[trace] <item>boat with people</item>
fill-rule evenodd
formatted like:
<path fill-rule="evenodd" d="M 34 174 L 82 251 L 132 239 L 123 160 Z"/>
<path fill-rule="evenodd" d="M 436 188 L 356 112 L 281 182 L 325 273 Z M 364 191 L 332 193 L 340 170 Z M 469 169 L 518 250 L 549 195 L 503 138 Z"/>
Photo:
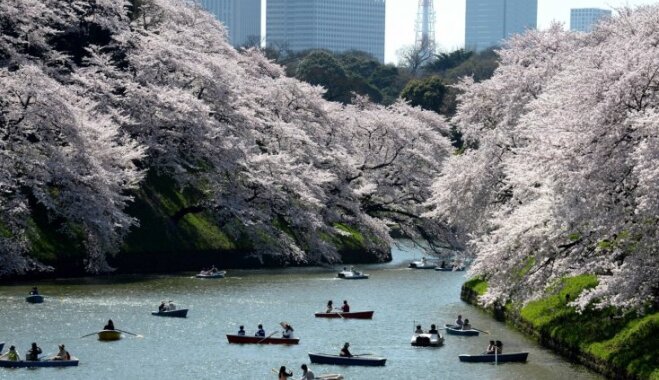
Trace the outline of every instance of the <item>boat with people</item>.
<path fill-rule="evenodd" d="M 337 277 L 343 279 L 368 279 L 370 275 L 362 272 L 358 271 L 351 267 L 349 270 L 345 268 L 337 274 Z"/>
<path fill-rule="evenodd" d="M 409 268 L 414 269 L 435 269 L 437 266 L 437 264 L 429 262 L 424 257 L 420 260 L 416 260 L 411 262 L 410 261 Z"/>
<path fill-rule="evenodd" d="M 101 330 L 96 333 L 98 336 L 98 340 L 101 341 L 116 341 L 121 339 L 122 335 L 121 331 L 115 330 Z"/>
<path fill-rule="evenodd" d="M 345 312 L 338 311 L 334 312 L 319 312 L 315 313 L 315 318 L 322 318 L 343 319 L 372 319 L 374 311 L 367 311 Z"/>
<path fill-rule="evenodd" d="M 417 347 L 437 347 L 442 346 L 444 342 L 444 338 L 440 334 L 420 333 L 414 333 L 411 339 L 411 345 Z"/>
<path fill-rule="evenodd" d="M 455 325 L 447 324 L 445 326 L 446 333 L 451 335 L 472 336 L 477 336 L 480 334 L 479 330 L 473 329 L 463 329 L 459 326 Z"/>
<path fill-rule="evenodd" d="M 272 337 L 251 336 L 232 334 L 227 334 L 226 336 L 229 343 L 240 344 L 275 344 L 292 345 L 299 344 L 299 338 L 294 338 Z"/>
<path fill-rule="evenodd" d="M 187 317 L 188 309 L 178 309 L 174 310 L 170 310 L 154 311 L 150 313 L 155 316 L 174 317 L 185 318 Z"/>
<path fill-rule="evenodd" d="M 493 363 L 516 362 L 526 362 L 529 354 L 528 352 L 519 352 L 517 353 L 488 354 L 480 354 L 476 355 L 462 354 L 458 356 L 461 362 L 482 362 Z"/>
<path fill-rule="evenodd" d="M 45 298 L 41 295 L 37 294 L 34 294 L 26 296 L 26 302 L 35 304 L 39 303 L 43 303 L 44 299 Z"/>
<path fill-rule="evenodd" d="M 67 367 L 78 366 L 79 362 L 78 358 L 71 356 L 71 360 L 62 360 L 54 359 L 50 358 L 36 361 L 18 360 L 9 360 L 5 358 L 0 359 L 0 368 L 29 368 L 52 367 Z"/>
<path fill-rule="evenodd" d="M 195 275 L 196 278 L 211 279 L 220 278 L 224 278 L 226 274 L 226 271 L 212 270 L 204 271 L 203 269 L 201 272 Z"/>
<path fill-rule="evenodd" d="M 345 365 L 366 366 L 385 366 L 386 358 L 368 355 L 354 355 L 349 357 L 345 356 L 317 353 L 308 353 L 311 363 L 320 364 Z"/>

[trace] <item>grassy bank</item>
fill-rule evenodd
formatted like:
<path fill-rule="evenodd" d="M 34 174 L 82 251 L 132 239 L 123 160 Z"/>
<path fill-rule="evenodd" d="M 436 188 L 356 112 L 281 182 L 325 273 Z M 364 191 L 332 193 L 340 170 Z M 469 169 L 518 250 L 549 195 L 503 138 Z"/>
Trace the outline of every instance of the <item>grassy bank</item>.
<path fill-rule="evenodd" d="M 566 355 L 612 377 L 659 380 L 659 366 L 656 361 L 659 356 L 659 312 L 650 311 L 643 315 L 635 313 L 627 313 L 611 308 L 600 310 L 589 308 L 580 313 L 568 304 L 582 292 L 597 285 L 596 276 L 584 275 L 562 279 L 552 286 L 545 297 L 531 302 L 522 307 L 507 305 L 505 313 L 508 320 L 537 337 L 541 343 L 546 344 Z M 481 279 L 473 279 L 464 284 L 464 288 L 473 294 L 483 295 L 487 288 L 487 282 Z"/>

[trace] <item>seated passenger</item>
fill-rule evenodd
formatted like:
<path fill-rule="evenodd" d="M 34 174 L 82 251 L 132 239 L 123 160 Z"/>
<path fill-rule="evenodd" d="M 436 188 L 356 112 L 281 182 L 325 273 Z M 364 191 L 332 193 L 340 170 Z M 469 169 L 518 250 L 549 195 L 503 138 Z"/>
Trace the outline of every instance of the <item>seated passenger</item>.
<path fill-rule="evenodd" d="M 341 311 L 345 313 L 350 312 L 350 307 L 347 302 L 347 300 L 345 300 L 344 299 L 343 304 L 341 308 Z"/>
<path fill-rule="evenodd" d="M 65 346 L 64 344 L 60 344 L 58 353 L 53 357 L 53 360 L 71 360 L 71 356 L 67 350 L 66 351 Z"/>
<path fill-rule="evenodd" d="M 294 329 L 288 324 L 286 324 L 282 333 L 282 337 L 285 338 L 292 338 Z"/>
<path fill-rule="evenodd" d="M 38 345 L 34 342 L 33 342 L 30 349 L 27 353 L 26 356 L 26 360 L 31 361 L 37 361 L 39 360 L 39 356 L 42 352 L 41 348 L 37 346 Z"/>
<path fill-rule="evenodd" d="M 260 325 L 259 323 L 257 333 L 256 331 L 255 336 L 265 337 L 266 335 L 266 334 L 261 323 Z"/>
<path fill-rule="evenodd" d="M 470 324 L 469 319 L 465 319 L 463 324 L 462 326 L 462 330 L 469 330 L 471 329 L 471 325 Z"/>
<path fill-rule="evenodd" d="M 498 354 L 502 354 L 502 342 L 498 340 L 497 340 L 495 344 L 496 348 L 496 353 Z"/>
<path fill-rule="evenodd" d="M 333 312 L 333 301 L 331 300 L 329 300 L 327 304 L 327 308 L 326 313 L 330 313 Z"/>
<path fill-rule="evenodd" d="M 464 323 L 461 315 L 458 315 L 458 316 L 455 322 L 454 321 L 454 326 L 458 327 L 456 328 L 460 328 L 462 327 Z"/>
<path fill-rule="evenodd" d="M 430 330 L 429 329 L 428 333 L 431 334 L 439 335 L 439 333 L 437 329 L 436 330 L 436 325 L 434 324 L 432 324 Z"/>
<path fill-rule="evenodd" d="M 239 328 L 239 330 L 237 334 L 243 336 L 246 334 L 244 328 L 244 327 L 242 324 Z"/>
<path fill-rule="evenodd" d="M 496 346 L 494 341 L 490 339 L 489 344 L 486 350 L 486 354 L 494 354 L 496 350 Z"/>
<path fill-rule="evenodd" d="M 416 327 L 415 334 L 420 334 L 424 333 L 424 332 L 421 327 L 421 325 L 417 325 Z"/>

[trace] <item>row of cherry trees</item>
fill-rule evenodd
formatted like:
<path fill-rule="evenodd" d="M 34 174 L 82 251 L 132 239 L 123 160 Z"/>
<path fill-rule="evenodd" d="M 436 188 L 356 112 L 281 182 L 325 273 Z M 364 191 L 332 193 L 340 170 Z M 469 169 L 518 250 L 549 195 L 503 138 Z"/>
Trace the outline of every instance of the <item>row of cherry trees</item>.
<path fill-rule="evenodd" d="M 124 236 L 138 222 L 124 212 L 148 170 L 174 179 L 180 188 L 193 187 L 206 195 L 193 209 L 203 209 L 215 215 L 219 224 L 228 219 L 247 227 L 240 232 L 254 233 L 255 250 L 281 253 L 292 261 L 339 261 L 336 248 L 329 236 L 345 233 L 336 223 L 357 227 L 372 252 L 388 252 L 390 242 L 387 223 L 395 220 L 411 235 L 432 236 L 446 232 L 438 222 L 422 219 L 423 203 L 431 196 L 430 186 L 451 151 L 448 126 L 440 116 L 399 103 L 385 108 L 360 97 L 348 106 L 324 101 L 323 90 L 284 76 L 282 68 L 271 63 L 258 51 L 237 52 L 227 42 L 224 27 L 190 0 L 144 0 L 123 3 L 119 1 L 9 0 L 0 2 L 0 214 L 0 274 L 18 273 L 40 265 L 26 256 L 31 244 L 26 232 L 36 209 L 41 209 L 66 232 L 84 240 L 89 256 L 86 268 L 92 272 L 107 270 L 106 256 L 119 250 Z"/>
<path fill-rule="evenodd" d="M 490 287 L 484 301 L 528 300 L 552 287 L 560 277 L 588 273 L 598 275 L 599 285 L 573 301 L 579 308 L 594 303 L 600 307 L 610 305 L 634 308 L 656 305 L 659 299 L 659 120 L 659 6 L 646 6 L 635 10 L 625 9 L 590 34 L 565 33 L 559 25 L 513 38 L 500 52 L 501 64 L 492 79 L 481 83 L 464 80 L 456 122 L 463 132 L 467 146 L 463 154 L 450 158 L 433 187 L 432 210 L 428 215 L 455 226 L 476 257 L 471 273 L 488 279 Z"/>

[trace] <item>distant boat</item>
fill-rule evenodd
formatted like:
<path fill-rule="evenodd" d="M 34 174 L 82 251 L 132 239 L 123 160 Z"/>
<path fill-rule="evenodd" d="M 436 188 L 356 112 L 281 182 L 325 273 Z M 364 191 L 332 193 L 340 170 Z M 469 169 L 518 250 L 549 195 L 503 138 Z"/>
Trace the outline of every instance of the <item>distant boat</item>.
<path fill-rule="evenodd" d="M 37 294 L 33 295 L 30 295 L 26 297 L 26 302 L 35 304 L 38 303 L 43 303 L 44 299 L 45 298 L 41 295 Z"/>
<path fill-rule="evenodd" d="M 178 309 L 174 310 L 153 311 L 151 314 L 155 316 L 174 317 L 186 318 L 187 317 L 188 309 Z"/>
<path fill-rule="evenodd" d="M 195 275 L 196 278 L 212 279 L 217 278 L 224 278 L 226 274 L 226 271 L 203 271 Z"/>
<path fill-rule="evenodd" d="M 418 347 L 438 347 L 444 344 L 444 338 L 438 334 L 420 333 L 415 333 L 411 339 L 411 345 Z"/>
<path fill-rule="evenodd" d="M 113 341 L 120 340 L 122 336 L 121 332 L 117 330 L 104 330 L 97 332 L 98 338 L 98 340 L 103 341 Z"/>
<path fill-rule="evenodd" d="M 459 266 L 454 266 L 450 265 L 452 266 L 438 267 L 436 267 L 435 270 L 438 271 L 450 272 L 455 271 L 464 271 L 465 269 L 465 267 L 461 265 Z"/>
<path fill-rule="evenodd" d="M 459 360 L 462 362 L 496 362 L 500 363 L 507 362 L 526 362 L 529 352 L 520 352 L 516 353 L 492 354 L 487 354 L 471 355 L 465 354 L 459 355 Z"/>
<path fill-rule="evenodd" d="M 340 374 L 321 374 L 315 376 L 315 379 L 324 380 L 342 380 L 345 378 Z"/>
<path fill-rule="evenodd" d="M 70 360 L 60 360 L 48 359 L 36 361 L 27 361 L 23 360 L 15 361 L 7 360 L 6 358 L 0 359 L 0 368 L 22 368 L 45 367 L 63 367 L 78 366 L 79 360 L 72 356 Z"/>
<path fill-rule="evenodd" d="M 479 331 L 474 329 L 470 329 L 464 330 L 459 327 L 460 326 L 447 324 L 446 323 L 445 327 L 447 334 L 453 335 L 470 336 L 477 336 L 479 335 Z"/>
<path fill-rule="evenodd" d="M 226 334 L 229 343 L 244 344 L 280 344 L 289 345 L 298 344 L 300 339 L 298 338 L 290 338 L 268 337 L 250 336 L 244 335 Z"/>
<path fill-rule="evenodd" d="M 342 312 L 336 311 L 338 312 L 329 312 L 331 313 L 321 312 L 315 313 L 315 317 L 319 318 L 352 319 L 372 319 L 374 311 L 366 311 L 346 312 Z"/>
<path fill-rule="evenodd" d="M 337 277 L 343 279 L 368 279 L 370 275 L 368 274 L 351 269 L 352 270 L 344 270 L 338 273 Z"/>
<path fill-rule="evenodd" d="M 363 355 L 358 355 L 350 357 L 343 357 L 338 355 L 334 355 L 318 353 L 309 353 L 310 362 L 318 364 L 349 365 L 364 366 L 384 366 L 387 358 Z"/>
<path fill-rule="evenodd" d="M 418 260 L 410 262 L 409 267 L 409 268 L 416 269 L 435 269 L 437 266 L 437 264 L 431 263 L 423 259 L 422 260 Z"/>

